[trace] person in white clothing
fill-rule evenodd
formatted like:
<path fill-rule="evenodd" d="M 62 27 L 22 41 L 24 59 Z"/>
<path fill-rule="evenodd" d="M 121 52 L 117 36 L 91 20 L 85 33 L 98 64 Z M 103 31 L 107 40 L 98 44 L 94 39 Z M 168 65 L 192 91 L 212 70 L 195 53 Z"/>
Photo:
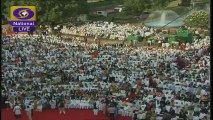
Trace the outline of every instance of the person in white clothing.
<path fill-rule="evenodd" d="M 40 99 L 37 103 L 37 110 L 40 112 L 42 112 L 42 101 Z"/>
<path fill-rule="evenodd" d="M 25 110 L 26 110 L 27 115 L 29 119 L 30 120 L 32 120 L 32 110 L 30 106 L 27 106 Z"/>
<path fill-rule="evenodd" d="M 21 107 L 17 104 L 16 104 L 13 110 L 13 111 L 15 115 L 16 119 L 21 118 Z"/>
<path fill-rule="evenodd" d="M 34 105 L 35 104 L 31 103 L 30 102 L 29 107 L 31 111 L 31 116 L 33 116 L 34 109 Z"/>
<path fill-rule="evenodd" d="M 51 109 L 55 109 L 56 107 L 56 101 L 55 100 L 51 100 L 50 103 Z"/>

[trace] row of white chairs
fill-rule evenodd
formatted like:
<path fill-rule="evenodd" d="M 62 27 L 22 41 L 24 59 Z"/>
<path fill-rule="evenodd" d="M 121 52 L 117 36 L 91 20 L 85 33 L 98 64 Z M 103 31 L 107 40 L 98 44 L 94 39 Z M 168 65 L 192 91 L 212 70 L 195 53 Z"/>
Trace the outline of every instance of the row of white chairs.
<path fill-rule="evenodd" d="M 68 108 L 72 108 L 81 109 L 92 109 L 93 108 L 93 104 L 90 104 L 89 101 L 83 100 L 70 100 L 70 103 L 68 104 Z"/>

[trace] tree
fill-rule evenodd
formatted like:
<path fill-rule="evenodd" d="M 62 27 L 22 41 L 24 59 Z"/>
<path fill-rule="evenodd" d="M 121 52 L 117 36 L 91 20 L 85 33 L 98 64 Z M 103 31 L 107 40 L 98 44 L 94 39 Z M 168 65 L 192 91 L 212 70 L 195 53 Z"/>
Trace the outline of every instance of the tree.
<path fill-rule="evenodd" d="M 132 14 L 137 15 L 143 14 L 142 13 L 146 8 L 145 9 L 146 5 L 145 0 L 124 0 L 124 5 L 128 14 Z"/>
<path fill-rule="evenodd" d="M 178 5 L 183 6 L 189 7 L 191 2 L 191 0 L 181 0 L 181 3 Z"/>
<path fill-rule="evenodd" d="M 153 0 L 152 4 L 153 2 L 152 7 L 154 9 L 162 9 L 166 7 L 168 5 L 169 1 L 170 0 Z"/>
<path fill-rule="evenodd" d="M 170 0 L 124 0 L 124 5 L 126 9 L 127 14 L 139 15 L 143 13 L 144 11 L 153 9 L 157 10 L 155 9 L 162 9 L 166 7 Z"/>
<path fill-rule="evenodd" d="M 88 12 L 88 7 L 86 1 L 87 0 L 45 0 L 47 1 L 41 0 L 20 0 L 22 1 L 14 0 L 1 0 L 2 6 L 1 4 L 2 14 L 2 21 L 3 23 L 7 23 L 9 15 L 10 6 L 17 5 L 24 6 L 31 5 L 35 5 L 37 8 L 37 19 L 38 23 L 45 23 L 45 24 L 49 23 L 53 21 L 62 21 L 68 19 L 66 18 L 74 17 L 80 14 L 83 14 Z"/>
<path fill-rule="evenodd" d="M 194 27 L 198 28 L 196 27 L 204 28 L 208 28 L 209 26 L 209 14 L 207 12 L 203 11 L 197 11 L 193 13 L 192 14 L 187 16 L 184 20 L 186 26 Z"/>

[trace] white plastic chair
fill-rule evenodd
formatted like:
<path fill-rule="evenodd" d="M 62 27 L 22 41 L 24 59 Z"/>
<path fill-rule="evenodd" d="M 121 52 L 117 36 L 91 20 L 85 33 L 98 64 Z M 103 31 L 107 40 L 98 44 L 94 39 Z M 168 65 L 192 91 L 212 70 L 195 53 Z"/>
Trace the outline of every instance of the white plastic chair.
<path fill-rule="evenodd" d="M 200 113 L 200 114 L 199 118 L 202 119 L 206 116 L 208 115 L 206 114 Z"/>
<path fill-rule="evenodd" d="M 166 110 L 169 111 L 170 111 L 171 106 L 166 106 Z"/>
<path fill-rule="evenodd" d="M 174 95 L 165 95 L 166 99 L 166 101 L 167 101 L 171 102 L 174 97 Z"/>
<path fill-rule="evenodd" d="M 178 100 L 174 100 L 174 102 L 175 106 L 180 107 L 184 107 L 184 101 Z"/>
<path fill-rule="evenodd" d="M 179 107 L 174 107 L 175 113 L 178 114 L 180 113 L 181 108 Z"/>
<path fill-rule="evenodd" d="M 152 100 L 153 100 L 153 95 L 148 95 L 147 97 L 149 101 Z"/>
<path fill-rule="evenodd" d="M 163 117 L 158 116 L 157 118 L 156 116 L 156 120 L 163 120 Z"/>
<path fill-rule="evenodd" d="M 141 105 L 141 110 L 143 110 L 143 112 L 146 107 L 146 105 Z"/>
<path fill-rule="evenodd" d="M 200 117 L 196 116 L 193 116 L 193 120 L 200 120 Z"/>
<path fill-rule="evenodd" d="M 70 100 L 69 108 L 74 108 L 74 100 Z"/>
<path fill-rule="evenodd" d="M 161 111 L 161 109 L 160 108 L 156 108 L 155 111 L 155 113 L 159 115 Z"/>
<path fill-rule="evenodd" d="M 138 114 L 137 117 L 139 120 L 145 119 L 146 115 L 146 112 L 145 112 L 141 114 Z"/>
<path fill-rule="evenodd" d="M 184 104 L 185 106 L 189 106 L 193 103 L 185 101 Z"/>

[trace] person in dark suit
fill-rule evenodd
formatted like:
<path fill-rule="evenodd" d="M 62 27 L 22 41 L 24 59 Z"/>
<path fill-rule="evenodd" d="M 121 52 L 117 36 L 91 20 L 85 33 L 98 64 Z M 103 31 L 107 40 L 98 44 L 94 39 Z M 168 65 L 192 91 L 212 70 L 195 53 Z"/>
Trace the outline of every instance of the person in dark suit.
<path fill-rule="evenodd" d="M 175 111 L 171 106 L 169 113 L 172 117 L 175 117 L 176 115 Z"/>
<path fill-rule="evenodd" d="M 133 111 L 133 120 L 137 120 L 137 112 L 135 111 Z"/>
<path fill-rule="evenodd" d="M 98 109 L 96 101 L 94 101 L 93 106 L 93 111 L 95 116 L 99 115 L 98 114 Z"/>
<path fill-rule="evenodd" d="M 208 110 L 204 107 L 201 107 L 200 113 L 208 114 Z"/>
<path fill-rule="evenodd" d="M 167 112 L 166 107 L 163 107 L 161 110 L 160 114 L 161 112 L 161 114 L 168 113 L 168 110 Z"/>
<path fill-rule="evenodd" d="M 185 109 L 184 107 L 183 107 L 180 112 L 179 117 L 179 118 L 183 118 L 181 119 L 186 120 L 187 118 L 187 113 L 188 113 Z"/>
<path fill-rule="evenodd" d="M 61 100 L 58 106 L 59 108 L 59 112 L 60 114 L 63 113 L 65 114 L 65 105 L 63 100 Z"/>
<path fill-rule="evenodd" d="M 110 116 L 110 120 L 115 120 L 114 114 L 115 112 L 115 108 L 112 104 L 108 109 Z"/>

